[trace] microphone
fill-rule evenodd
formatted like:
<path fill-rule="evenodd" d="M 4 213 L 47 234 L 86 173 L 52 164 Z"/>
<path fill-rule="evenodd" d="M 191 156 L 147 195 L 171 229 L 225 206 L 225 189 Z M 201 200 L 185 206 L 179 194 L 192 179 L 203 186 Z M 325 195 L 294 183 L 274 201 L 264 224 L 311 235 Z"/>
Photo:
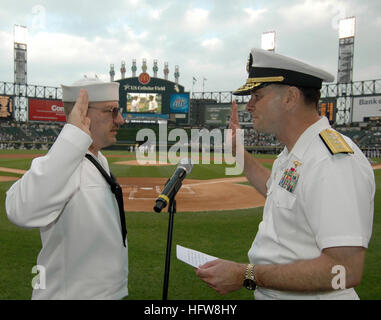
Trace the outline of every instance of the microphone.
<path fill-rule="evenodd" d="M 186 176 L 186 175 L 190 173 L 193 167 L 190 159 L 183 158 L 180 162 L 177 168 L 172 176 L 166 183 L 162 192 L 158 197 L 156 201 L 154 208 L 155 212 L 160 213 L 162 209 L 166 207 L 169 204 L 170 200 L 174 198 L 180 188 L 181 188 L 182 182 Z"/>

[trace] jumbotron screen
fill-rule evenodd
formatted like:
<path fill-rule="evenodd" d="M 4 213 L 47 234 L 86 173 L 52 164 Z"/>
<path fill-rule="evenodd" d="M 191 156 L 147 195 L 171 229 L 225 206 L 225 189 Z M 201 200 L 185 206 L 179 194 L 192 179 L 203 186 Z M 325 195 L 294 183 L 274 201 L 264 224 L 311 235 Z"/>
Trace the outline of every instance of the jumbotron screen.
<path fill-rule="evenodd" d="M 162 95 L 155 93 L 136 93 L 132 92 L 127 94 L 127 98 L 126 109 L 127 112 L 136 113 L 151 113 L 162 114 Z"/>

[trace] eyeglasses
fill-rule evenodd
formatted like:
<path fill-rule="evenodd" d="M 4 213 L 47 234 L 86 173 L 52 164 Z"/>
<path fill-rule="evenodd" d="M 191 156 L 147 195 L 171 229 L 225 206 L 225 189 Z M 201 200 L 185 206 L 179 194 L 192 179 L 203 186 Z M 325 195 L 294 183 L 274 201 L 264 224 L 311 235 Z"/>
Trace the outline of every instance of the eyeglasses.
<path fill-rule="evenodd" d="M 110 106 L 109 109 L 103 109 L 104 112 L 110 112 L 112 116 L 113 119 L 116 119 L 118 116 L 119 112 L 119 108 L 116 106 Z M 102 110 L 102 108 L 97 107 L 89 105 L 88 108 L 99 109 L 97 110 Z"/>

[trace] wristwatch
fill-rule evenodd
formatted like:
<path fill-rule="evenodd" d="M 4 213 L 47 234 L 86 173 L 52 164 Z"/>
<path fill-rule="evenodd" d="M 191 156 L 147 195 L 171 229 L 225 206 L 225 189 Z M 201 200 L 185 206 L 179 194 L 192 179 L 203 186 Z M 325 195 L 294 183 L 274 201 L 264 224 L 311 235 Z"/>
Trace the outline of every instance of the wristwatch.
<path fill-rule="evenodd" d="M 256 284 L 254 274 L 254 267 L 256 267 L 252 264 L 248 264 L 246 268 L 245 277 L 243 284 L 244 287 L 249 290 L 255 290 L 256 288 Z"/>

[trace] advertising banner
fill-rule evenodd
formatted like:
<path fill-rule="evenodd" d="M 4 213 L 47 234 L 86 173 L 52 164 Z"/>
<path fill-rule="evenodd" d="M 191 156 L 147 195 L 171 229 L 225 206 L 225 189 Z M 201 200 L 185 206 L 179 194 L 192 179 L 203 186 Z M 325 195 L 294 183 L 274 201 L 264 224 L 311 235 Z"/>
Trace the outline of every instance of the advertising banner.
<path fill-rule="evenodd" d="M 29 101 L 29 121 L 38 121 L 61 122 L 65 122 L 66 118 L 64 113 L 63 102 L 60 100 L 35 99 L 34 99 L 30 98 Z"/>
<path fill-rule="evenodd" d="M 170 98 L 170 113 L 188 113 L 189 109 L 189 94 L 187 93 L 181 93 L 177 94 L 172 94 Z"/>
<path fill-rule="evenodd" d="M 369 96 L 357 97 L 353 99 L 353 103 L 352 122 L 363 122 L 364 118 L 377 117 L 381 117 L 381 97 L 380 95 L 378 96 Z"/>
<path fill-rule="evenodd" d="M 205 125 L 220 126 L 228 126 L 230 119 L 231 103 L 222 103 L 220 104 L 208 104 L 204 106 L 205 114 L 204 118 L 205 120 Z M 238 104 L 238 111 L 239 111 L 238 115 L 240 124 L 252 124 L 252 120 L 250 114 L 245 112 L 246 104 Z"/>

